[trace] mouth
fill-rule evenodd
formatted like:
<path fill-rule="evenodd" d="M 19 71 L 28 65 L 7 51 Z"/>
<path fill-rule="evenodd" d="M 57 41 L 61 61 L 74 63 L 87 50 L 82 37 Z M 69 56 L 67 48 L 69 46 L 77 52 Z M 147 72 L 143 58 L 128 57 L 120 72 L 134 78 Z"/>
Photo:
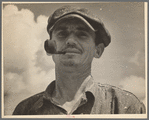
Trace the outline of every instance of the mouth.
<path fill-rule="evenodd" d="M 75 55 L 79 55 L 79 53 L 70 52 L 66 52 L 65 55 L 70 55 L 71 56 Z"/>
<path fill-rule="evenodd" d="M 71 54 L 69 55 L 75 54 L 79 54 L 83 53 L 79 50 L 75 49 L 68 49 L 63 52 L 66 52 L 64 53 L 68 55 Z"/>

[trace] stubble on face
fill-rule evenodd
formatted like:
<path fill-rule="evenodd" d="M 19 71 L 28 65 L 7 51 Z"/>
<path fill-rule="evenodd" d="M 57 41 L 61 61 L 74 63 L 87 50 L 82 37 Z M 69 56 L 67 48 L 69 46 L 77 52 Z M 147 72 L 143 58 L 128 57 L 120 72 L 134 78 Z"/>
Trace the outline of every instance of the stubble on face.
<path fill-rule="evenodd" d="M 73 67 L 77 65 L 71 60 L 72 61 L 63 62 L 63 65 L 69 67 Z"/>
<path fill-rule="evenodd" d="M 73 39 L 76 40 L 75 43 L 74 49 L 77 49 L 83 51 L 81 54 L 75 54 L 73 55 L 74 54 L 57 55 L 53 55 L 55 59 L 55 63 L 59 63 L 60 64 L 64 66 L 71 67 L 76 67 L 81 64 L 85 61 L 89 60 L 92 58 L 88 58 L 86 57 L 91 57 L 90 52 L 93 52 L 88 50 L 90 47 L 95 45 L 94 40 L 95 34 L 94 37 L 91 35 L 90 36 L 89 28 L 83 23 L 78 20 L 76 21 L 69 21 L 57 24 L 56 30 L 59 30 L 60 27 L 63 28 L 65 27 L 66 30 L 64 32 L 64 36 L 65 34 L 67 35 L 66 33 L 68 33 L 68 34 L 67 38 L 68 36 L 69 38 L 70 33 L 73 33 L 74 37 Z M 55 35 L 56 42 L 59 44 L 57 45 L 59 50 L 61 49 L 62 50 L 61 48 L 66 48 L 66 50 L 69 46 L 66 45 L 66 44 L 67 37 L 66 39 L 65 41 L 62 36 L 59 41 L 59 37 L 58 39 L 57 34 L 53 35 L 52 34 L 53 38 Z M 86 34 L 82 37 L 81 35 L 80 39 L 77 35 L 79 35 L 83 33 L 84 35 L 84 33 Z M 58 62 L 56 62 L 56 59 L 59 59 Z M 78 29 L 79 27 L 79 31 Z M 80 29 L 81 27 L 81 31 Z M 56 31 L 55 33 L 57 33 Z M 90 42 L 91 41 L 93 42 Z M 92 45 L 89 45 L 90 44 Z"/>

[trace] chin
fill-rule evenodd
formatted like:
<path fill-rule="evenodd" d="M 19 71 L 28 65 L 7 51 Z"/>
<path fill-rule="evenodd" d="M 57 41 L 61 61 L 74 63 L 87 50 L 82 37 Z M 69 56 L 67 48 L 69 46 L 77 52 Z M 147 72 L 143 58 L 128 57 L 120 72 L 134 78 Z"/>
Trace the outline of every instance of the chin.
<path fill-rule="evenodd" d="M 69 63 L 63 63 L 64 66 L 70 67 L 75 66 L 75 64 L 71 62 L 67 62 Z"/>
<path fill-rule="evenodd" d="M 77 61 L 73 60 L 68 60 L 60 62 L 65 66 L 71 67 L 74 66 L 78 66 L 79 64 Z"/>

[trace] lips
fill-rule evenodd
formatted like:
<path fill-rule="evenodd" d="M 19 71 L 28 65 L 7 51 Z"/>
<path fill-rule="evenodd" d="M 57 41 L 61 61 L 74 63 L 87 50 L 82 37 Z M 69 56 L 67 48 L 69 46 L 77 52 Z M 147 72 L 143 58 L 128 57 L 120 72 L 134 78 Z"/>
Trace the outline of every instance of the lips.
<path fill-rule="evenodd" d="M 82 53 L 80 50 L 76 49 L 67 49 L 63 52 L 69 53 L 73 53 L 80 54 Z"/>

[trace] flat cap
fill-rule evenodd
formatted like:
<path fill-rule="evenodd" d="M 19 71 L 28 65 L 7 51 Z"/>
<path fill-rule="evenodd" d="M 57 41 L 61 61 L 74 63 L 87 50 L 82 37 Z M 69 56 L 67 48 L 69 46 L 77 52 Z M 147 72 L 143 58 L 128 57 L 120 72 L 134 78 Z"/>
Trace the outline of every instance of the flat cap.
<path fill-rule="evenodd" d="M 95 44 L 98 45 L 100 43 L 104 43 L 105 47 L 107 47 L 111 41 L 111 37 L 108 31 L 105 27 L 101 20 L 90 11 L 86 8 L 82 8 L 71 6 L 64 6 L 58 9 L 49 17 L 48 21 L 47 30 L 50 35 L 51 35 L 52 29 L 57 22 L 58 21 L 62 19 L 62 18 L 66 18 L 66 16 L 71 15 L 75 16 L 81 19 L 85 22 L 86 22 L 87 25 L 91 25 L 92 27 L 95 31 L 96 37 Z M 78 17 L 79 16 L 81 17 Z"/>

